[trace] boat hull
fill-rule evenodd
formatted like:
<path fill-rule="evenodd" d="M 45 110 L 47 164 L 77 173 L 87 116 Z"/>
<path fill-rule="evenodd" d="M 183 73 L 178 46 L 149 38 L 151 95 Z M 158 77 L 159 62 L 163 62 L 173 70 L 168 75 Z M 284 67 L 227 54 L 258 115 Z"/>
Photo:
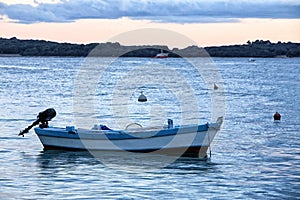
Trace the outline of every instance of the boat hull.
<path fill-rule="evenodd" d="M 190 157 L 197 158 L 201 157 L 202 158 L 206 158 L 207 156 L 207 152 L 208 146 L 199 146 L 197 147 L 180 148 L 160 149 L 153 149 L 133 150 L 127 150 L 128 152 L 141 153 L 152 153 L 168 155 L 172 156 L 176 156 L 180 153 L 180 157 Z M 44 145 L 44 149 L 45 151 L 50 150 L 55 150 L 74 151 L 87 151 L 87 149 L 83 149 L 68 147 L 56 146 L 48 145 Z M 100 151 L 104 153 L 110 151 L 117 152 L 118 150 L 91 150 L 92 152 L 96 151 Z M 123 151 L 124 150 L 119 150 L 121 151 Z"/>
<path fill-rule="evenodd" d="M 168 58 L 168 56 L 166 55 L 161 55 L 163 56 L 158 55 L 158 56 L 153 57 L 156 58 Z"/>
<path fill-rule="evenodd" d="M 61 128 L 35 128 L 35 131 L 44 147 L 45 150 L 52 149 L 77 150 L 102 151 L 126 151 L 130 152 L 153 153 L 166 154 L 170 155 L 194 157 L 206 157 L 207 150 L 219 129 L 222 122 L 217 123 L 201 125 L 177 127 L 177 128 L 158 130 L 144 130 L 144 129 L 132 131 L 99 130 L 92 130 L 78 129 L 71 132 Z"/>
<path fill-rule="evenodd" d="M 168 53 L 160 53 L 158 54 L 153 58 L 168 58 Z"/>

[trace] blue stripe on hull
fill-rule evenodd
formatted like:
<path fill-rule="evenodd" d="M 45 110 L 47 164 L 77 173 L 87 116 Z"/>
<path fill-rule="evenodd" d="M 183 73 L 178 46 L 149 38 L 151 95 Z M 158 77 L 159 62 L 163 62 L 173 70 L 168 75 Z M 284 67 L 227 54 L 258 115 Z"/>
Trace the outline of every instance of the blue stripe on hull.
<path fill-rule="evenodd" d="M 58 128 L 40 128 L 38 127 L 34 129 L 38 136 L 39 135 L 44 135 L 49 137 L 66 138 L 80 139 L 82 136 L 86 137 L 90 137 L 89 134 L 83 134 L 75 132 L 73 133 L 74 132 L 69 133 L 66 129 Z M 119 131 L 110 130 L 106 131 L 100 131 L 97 133 L 91 133 L 91 137 L 93 135 L 97 135 L 98 139 L 101 139 L 101 137 L 104 139 L 115 140 L 136 139 L 140 139 L 140 137 L 138 137 L 138 133 L 134 133 L 123 131 Z M 157 132 L 153 135 L 150 137 L 160 137 L 164 136 L 180 134 L 184 134 L 183 132 L 188 129 L 192 129 L 194 133 L 194 131 L 200 132 L 207 131 L 208 127 L 205 123 L 204 125 L 192 126 L 186 126 L 178 127 L 170 129 L 157 130 Z M 144 131 L 147 132 L 154 132 L 152 131 Z M 134 136 L 134 134 L 137 134 L 137 137 Z M 87 131 L 92 131 L 90 130 L 84 130 Z"/>

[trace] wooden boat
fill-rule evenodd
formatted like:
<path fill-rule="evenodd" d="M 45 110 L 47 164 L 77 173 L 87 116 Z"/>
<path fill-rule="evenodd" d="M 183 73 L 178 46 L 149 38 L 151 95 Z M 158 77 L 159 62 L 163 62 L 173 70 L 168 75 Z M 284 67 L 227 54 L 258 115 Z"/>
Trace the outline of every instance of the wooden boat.
<path fill-rule="evenodd" d="M 200 157 L 205 158 L 207 155 L 207 151 L 222 123 L 223 119 L 221 116 L 215 123 L 209 123 L 201 125 L 189 125 L 161 128 L 139 128 L 128 130 L 111 130 L 105 127 L 104 129 L 77 129 L 73 126 L 68 126 L 65 128 L 52 127 L 44 128 L 36 127 L 35 131 L 44 147 L 44 149 L 58 149 L 102 151 L 118 151 L 141 152 L 147 153 L 150 152 L 174 155 L 181 153 L 181 156 L 196 157 Z"/>
<path fill-rule="evenodd" d="M 173 126 L 173 120 L 169 119 L 168 121 L 168 125 L 163 127 L 152 127 L 144 128 L 140 125 L 136 123 L 132 123 L 141 127 L 132 129 L 128 129 L 129 125 L 123 130 L 113 130 L 103 125 L 97 125 L 91 129 L 84 129 L 76 128 L 73 126 L 68 126 L 65 128 L 54 127 L 48 126 L 48 122 L 57 115 L 53 108 L 50 108 L 38 114 L 36 122 L 34 122 L 18 134 L 24 136 L 33 126 L 40 125 L 34 129 L 42 144 L 45 150 L 52 149 L 78 150 L 101 151 L 122 151 L 165 154 L 179 156 L 197 157 L 206 158 L 208 149 L 209 149 L 216 134 L 220 129 L 223 122 L 223 117 L 219 117 L 215 123 L 208 123 L 200 125 L 191 125 Z"/>

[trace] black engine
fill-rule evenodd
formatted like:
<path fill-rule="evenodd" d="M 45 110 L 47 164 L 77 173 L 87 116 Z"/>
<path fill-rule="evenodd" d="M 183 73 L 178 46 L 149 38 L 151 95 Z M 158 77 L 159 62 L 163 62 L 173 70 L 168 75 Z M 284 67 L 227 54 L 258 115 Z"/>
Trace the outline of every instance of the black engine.
<path fill-rule="evenodd" d="M 48 121 L 50 121 L 56 116 L 56 112 L 53 108 L 49 108 L 44 111 L 40 112 L 37 117 L 37 120 L 35 121 L 29 126 L 25 129 L 19 133 L 19 137 L 21 134 L 24 138 L 24 134 L 29 132 L 30 129 L 35 126 L 39 124 L 40 124 L 39 127 L 42 128 L 47 128 L 48 126 Z"/>
<path fill-rule="evenodd" d="M 46 109 L 46 110 L 39 113 L 37 117 L 40 123 L 41 123 L 40 126 L 41 128 L 45 128 L 48 127 L 48 121 L 52 121 L 50 120 L 52 119 L 56 116 L 56 112 L 53 108 L 50 108 Z"/>

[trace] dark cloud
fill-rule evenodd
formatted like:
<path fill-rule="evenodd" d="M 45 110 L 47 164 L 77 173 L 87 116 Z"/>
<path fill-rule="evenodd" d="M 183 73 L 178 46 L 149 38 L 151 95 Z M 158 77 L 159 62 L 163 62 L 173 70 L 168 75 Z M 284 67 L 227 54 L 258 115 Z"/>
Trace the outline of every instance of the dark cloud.
<path fill-rule="evenodd" d="M 23 4 L 14 4 L 8 5 L 0 2 L 0 15 L 4 15 L 13 20 L 16 20 L 20 23 L 55 22 L 70 22 L 81 19 L 115 19 L 123 17 L 127 17 L 133 19 L 145 19 L 159 22 L 190 23 L 221 22 L 236 21 L 241 18 L 300 18 L 300 1 L 282 1 L 278 0 L 268 1 L 248 1 L 244 0 L 240 1 L 219 0 L 211 1 L 173 0 L 163 0 L 157 1 L 143 0 L 132 0 L 128 1 L 124 0 L 100 0 L 96 1 L 92 0 L 69 0 L 63 0 L 57 4 L 40 3 L 35 6 Z"/>

